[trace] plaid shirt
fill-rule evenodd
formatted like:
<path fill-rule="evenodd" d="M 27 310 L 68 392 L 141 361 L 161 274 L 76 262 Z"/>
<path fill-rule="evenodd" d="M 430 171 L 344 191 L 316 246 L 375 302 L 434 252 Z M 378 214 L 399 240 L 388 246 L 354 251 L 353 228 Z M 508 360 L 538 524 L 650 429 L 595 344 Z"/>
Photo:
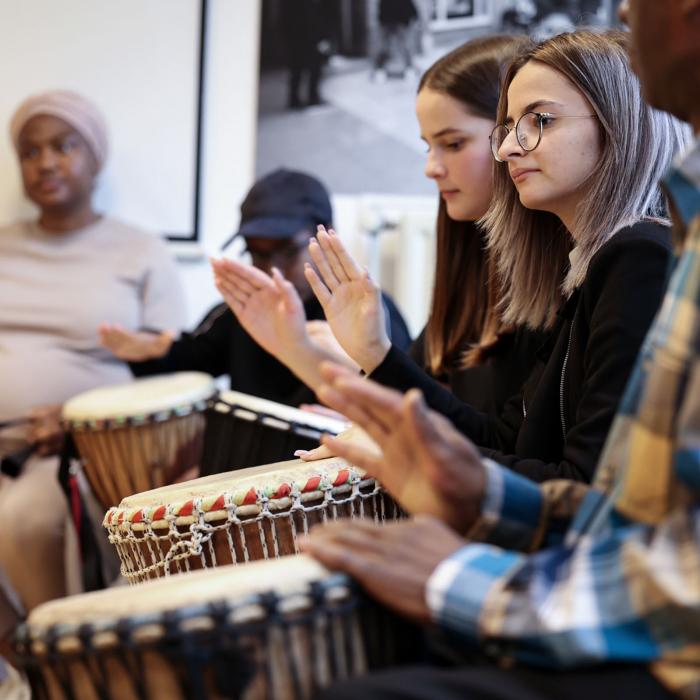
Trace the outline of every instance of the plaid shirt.
<path fill-rule="evenodd" d="M 537 485 L 491 462 L 485 462 L 488 484 L 480 521 L 469 536 L 481 542 L 468 544 L 438 566 L 428 582 L 427 598 L 437 624 L 455 643 L 479 644 L 488 654 L 529 664 L 562 668 L 615 662 L 646 663 L 661 682 L 684 697 L 700 697 L 700 140 L 665 180 L 677 221 L 677 261 L 660 310 L 641 351 L 607 441 L 592 488 L 559 480 Z"/>

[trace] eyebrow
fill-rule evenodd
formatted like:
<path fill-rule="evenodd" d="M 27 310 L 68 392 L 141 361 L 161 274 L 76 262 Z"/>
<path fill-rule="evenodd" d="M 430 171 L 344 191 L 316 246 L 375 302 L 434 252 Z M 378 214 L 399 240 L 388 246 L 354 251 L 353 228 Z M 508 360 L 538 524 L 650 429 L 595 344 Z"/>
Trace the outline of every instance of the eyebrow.
<path fill-rule="evenodd" d="M 465 132 L 460 129 L 453 127 L 447 127 L 443 129 L 428 136 L 421 134 L 420 136 L 421 140 L 426 141 L 430 138 L 435 139 L 454 134 L 461 134 Z"/>
<path fill-rule="evenodd" d="M 530 103 L 523 109 L 522 114 L 533 111 L 540 107 L 545 106 L 552 106 L 552 105 L 561 107 L 562 104 L 552 100 L 547 100 L 541 99 Z M 505 123 L 506 125 L 515 123 L 512 116 L 507 116 Z"/>
<path fill-rule="evenodd" d="M 51 143 L 62 140 L 77 134 L 77 133 L 74 129 L 68 128 L 69 129 L 62 130 L 51 136 L 48 140 Z M 20 138 L 20 145 L 33 145 L 38 142 L 30 135 L 22 135 Z"/>

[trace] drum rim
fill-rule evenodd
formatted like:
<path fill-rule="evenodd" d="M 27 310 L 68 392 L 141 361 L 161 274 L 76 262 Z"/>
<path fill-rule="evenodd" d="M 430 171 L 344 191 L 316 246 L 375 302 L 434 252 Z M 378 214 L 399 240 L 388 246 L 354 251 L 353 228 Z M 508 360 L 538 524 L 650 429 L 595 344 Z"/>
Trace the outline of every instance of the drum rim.
<path fill-rule="evenodd" d="M 219 391 L 216 396 L 210 398 L 210 407 L 215 411 L 225 414 L 233 413 L 237 409 L 254 413 L 263 418 L 286 423 L 295 428 L 306 430 L 317 434 L 328 433 L 338 434 L 349 427 L 350 422 L 316 414 L 264 398 L 232 390 Z M 250 400 L 252 404 L 256 403 L 265 407 L 269 407 L 269 411 L 258 410 L 253 406 L 245 405 L 245 400 Z M 279 408 L 282 415 L 275 414 L 272 409 Z"/>
<path fill-rule="evenodd" d="M 185 499 L 165 502 L 163 498 L 154 504 L 137 507 L 116 506 L 109 509 L 103 520 L 103 526 L 109 530 L 113 528 L 127 528 L 140 524 L 153 526 L 157 523 L 164 523 L 181 518 L 191 518 L 200 513 L 209 519 L 215 519 L 214 514 L 221 513 L 223 518 L 231 511 L 236 512 L 243 508 L 267 507 L 275 510 L 276 504 L 281 511 L 283 502 L 348 487 L 374 483 L 375 479 L 359 468 L 338 459 L 333 462 L 341 466 L 336 471 L 317 469 L 305 474 L 303 483 L 292 478 L 281 481 L 274 481 L 258 486 L 252 485 L 248 488 L 235 490 L 235 483 L 230 489 L 222 488 Z M 291 469 L 289 476 L 294 477 Z"/>
<path fill-rule="evenodd" d="M 157 422 L 167 419 L 180 412 L 186 414 L 195 410 L 200 411 L 205 409 L 209 401 L 217 395 L 216 385 L 212 376 L 203 372 L 180 372 L 136 378 L 129 382 L 99 387 L 82 392 L 68 399 L 63 406 L 62 417 L 63 423 L 71 429 L 95 429 L 107 427 L 118 427 L 131 421 L 136 423 Z M 164 404 L 149 410 L 135 408 L 126 410 L 116 408 L 111 410 L 106 408 L 87 410 L 81 407 L 81 402 L 87 401 L 89 397 L 98 396 L 111 390 L 122 391 L 144 386 L 149 382 L 157 382 L 164 384 L 169 380 L 173 381 L 177 380 L 181 381 L 188 377 L 200 385 L 189 389 L 190 396 L 184 399 L 179 396 L 183 391 L 179 392 L 175 402 L 168 405 L 165 397 L 161 398 Z"/>
<path fill-rule="evenodd" d="M 306 581 L 303 587 L 289 592 L 278 591 L 270 588 L 244 594 L 225 596 L 218 595 L 209 600 L 183 605 L 168 605 L 167 598 L 159 599 L 163 606 L 153 611 L 135 614 L 96 615 L 95 619 L 89 622 L 56 622 L 49 624 L 32 622 L 32 615 L 18 626 L 12 638 L 13 647 L 23 658 L 44 656 L 33 651 L 37 642 L 47 646 L 72 637 L 83 639 L 88 635 L 92 637 L 113 633 L 117 638 L 126 631 L 131 632 L 154 625 L 163 627 L 161 636 L 151 636 L 145 644 L 151 644 L 167 634 L 167 626 L 173 622 L 180 624 L 199 618 L 211 618 L 215 615 L 224 615 L 231 626 L 259 623 L 288 615 L 292 616 L 306 611 L 323 610 L 322 604 L 338 601 L 345 604 L 358 601 L 361 588 L 351 577 L 341 572 L 329 571 L 323 577 Z M 158 579 L 152 582 L 156 584 L 168 579 Z M 110 593 L 110 588 L 98 593 Z M 104 645 L 103 649 L 111 649 L 111 645 Z M 140 645 L 137 638 L 135 645 Z"/>

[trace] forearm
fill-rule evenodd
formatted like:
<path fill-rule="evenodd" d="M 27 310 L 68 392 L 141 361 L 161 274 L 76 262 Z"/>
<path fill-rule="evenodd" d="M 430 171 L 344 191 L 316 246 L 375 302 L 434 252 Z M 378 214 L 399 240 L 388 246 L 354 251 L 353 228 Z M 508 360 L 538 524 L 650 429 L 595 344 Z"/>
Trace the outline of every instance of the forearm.
<path fill-rule="evenodd" d="M 308 387 L 316 394 L 324 381 L 320 369 L 323 362 L 339 363 L 348 366 L 347 358 L 343 358 L 309 339 L 305 342 L 296 343 L 294 347 L 286 347 L 273 354 L 278 360 L 284 364 Z M 351 368 L 356 370 L 356 366 Z"/>

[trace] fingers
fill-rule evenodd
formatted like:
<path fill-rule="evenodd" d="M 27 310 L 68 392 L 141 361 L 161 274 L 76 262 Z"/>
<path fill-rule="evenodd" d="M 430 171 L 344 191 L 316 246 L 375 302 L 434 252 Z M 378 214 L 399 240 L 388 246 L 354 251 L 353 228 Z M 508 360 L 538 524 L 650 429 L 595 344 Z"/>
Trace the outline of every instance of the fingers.
<path fill-rule="evenodd" d="M 354 444 L 329 435 L 322 436 L 322 444 L 328 447 L 333 456 L 337 456 L 346 460 L 353 465 L 363 470 L 368 474 L 375 477 L 380 481 L 386 470 L 383 463 L 382 458 L 373 451 L 366 447 Z"/>
<path fill-rule="evenodd" d="M 318 241 L 313 237 L 309 244 L 309 252 L 320 274 L 323 281 L 331 293 L 340 286 L 340 282 L 336 276 L 324 252 L 321 248 Z"/>
<path fill-rule="evenodd" d="M 279 296 L 285 307 L 288 312 L 292 312 L 303 305 L 296 289 L 292 283 L 285 279 L 277 267 L 272 267 L 272 278 Z"/>
<path fill-rule="evenodd" d="M 333 386 L 322 384 L 317 392 L 319 398 L 326 404 L 332 408 L 343 413 L 353 422 L 361 427 L 376 441 L 383 443 L 385 436 L 389 429 L 390 424 L 385 423 L 381 418 L 372 412 L 372 408 L 353 403 Z"/>
<path fill-rule="evenodd" d="M 343 269 L 348 279 L 353 280 L 362 278 L 365 274 L 364 269 L 356 263 L 343 244 L 339 236 L 336 235 L 335 231 L 330 230 L 326 237 L 329 245 Z"/>
<path fill-rule="evenodd" d="M 327 445 L 321 445 L 320 446 L 309 451 L 303 450 L 298 450 L 294 452 L 294 456 L 299 458 L 303 461 L 308 462 L 324 459 L 335 456 Z"/>
<path fill-rule="evenodd" d="M 345 283 L 351 280 L 336 252 L 335 248 L 331 245 L 331 238 L 336 237 L 330 235 L 323 226 L 319 226 L 317 233 L 316 240 L 330 267 L 339 283 Z"/>
<path fill-rule="evenodd" d="M 331 293 L 310 264 L 306 262 L 304 269 L 304 274 L 311 288 L 318 300 L 325 312 L 326 310 L 326 306 L 332 299 L 332 295 Z"/>
<path fill-rule="evenodd" d="M 331 385 L 334 390 L 342 395 L 343 399 L 347 404 L 362 409 L 376 420 L 387 426 L 395 425 L 402 419 L 403 403 L 403 398 L 401 393 L 395 390 L 386 388 L 368 379 L 346 374 L 338 377 L 332 381 Z M 335 406 L 332 407 L 342 411 Z"/>

